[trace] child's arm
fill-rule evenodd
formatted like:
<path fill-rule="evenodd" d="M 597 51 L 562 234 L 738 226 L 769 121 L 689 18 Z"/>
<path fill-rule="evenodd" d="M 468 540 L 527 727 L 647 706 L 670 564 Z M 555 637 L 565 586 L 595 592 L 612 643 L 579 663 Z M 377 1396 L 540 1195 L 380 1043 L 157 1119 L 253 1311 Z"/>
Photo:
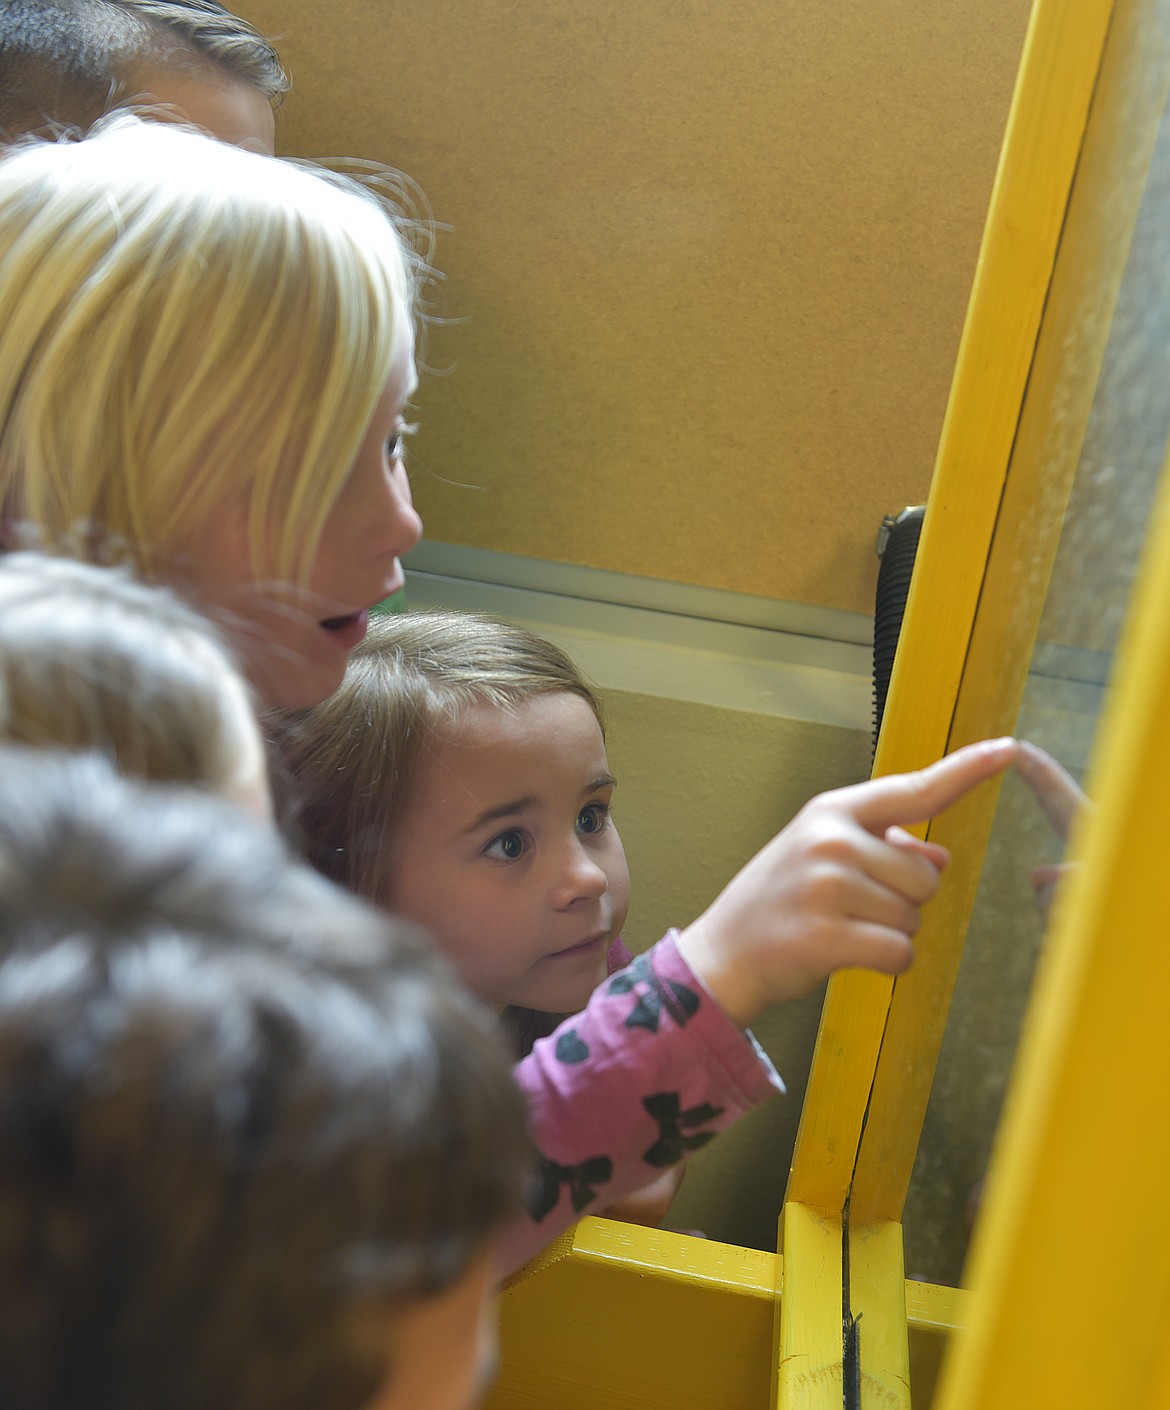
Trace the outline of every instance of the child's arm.
<path fill-rule="evenodd" d="M 540 1040 L 513 1071 L 528 1105 L 530 1135 L 536 1150 L 536 1171 L 526 1192 L 526 1211 L 505 1230 L 500 1257 L 500 1275 L 512 1273 L 585 1213 L 599 1213 L 675 1165 L 784 1084 L 752 1039 L 720 1010 L 678 952 L 676 931 L 669 933 L 657 946 L 596 988 L 584 1012 L 567 1019 L 551 1036 Z"/>
<path fill-rule="evenodd" d="M 599 1211 L 684 1159 L 783 1083 L 743 1027 L 768 1005 L 807 993 L 836 969 L 860 965 L 896 974 L 909 965 L 919 905 L 933 895 L 947 854 L 904 833 L 899 825 L 925 820 L 1007 766 L 1016 753 L 1014 740 L 964 749 L 919 774 L 889 777 L 820 796 L 738 874 L 708 910 L 681 937 L 674 932 L 596 990 L 586 1009 L 538 1044 L 514 1072 L 529 1102 L 529 1122 L 539 1166 L 527 1194 L 527 1212 L 506 1232 L 502 1272 L 512 1272 L 583 1214 Z"/>
<path fill-rule="evenodd" d="M 681 1164 L 671 1167 L 647 1184 L 614 1202 L 598 1213 L 602 1217 L 649 1227 L 658 1227 L 666 1216 L 683 1179 L 686 1167 Z"/>
<path fill-rule="evenodd" d="M 659 1176 L 599 1212 L 602 1217 L 649 1227 L 658 1227 L 666 1216 L 685 1175 L 685 1166 L 680 1164 L 669 1168 Z M 620 937 L 611 944 L 607 959 L 609 976 L 626 968 L 636 959 Z"/>

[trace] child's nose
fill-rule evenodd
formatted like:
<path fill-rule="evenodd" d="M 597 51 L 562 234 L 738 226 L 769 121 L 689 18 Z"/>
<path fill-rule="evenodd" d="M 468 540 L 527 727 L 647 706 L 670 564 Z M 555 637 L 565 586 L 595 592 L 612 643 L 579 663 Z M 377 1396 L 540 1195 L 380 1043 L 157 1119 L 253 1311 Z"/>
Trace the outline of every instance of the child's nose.
<path fill-rule="evenodd" d="M 404 474 L 390 477 L 379 525 L 384 552 L 395 557 L 402 556 L 416 546 L 422 536 L 423 526 L 421 518 L 413 504 L 408 482 Z"/>
<path fill-rule="evenodd" d="M 605 894 L 609 886 L 606 874 L 593 857 L 577 840 L 570 849 L 562 875 L 558 893 L 558 903 L 564 908 L 579 900 L 594 900 Z"/>

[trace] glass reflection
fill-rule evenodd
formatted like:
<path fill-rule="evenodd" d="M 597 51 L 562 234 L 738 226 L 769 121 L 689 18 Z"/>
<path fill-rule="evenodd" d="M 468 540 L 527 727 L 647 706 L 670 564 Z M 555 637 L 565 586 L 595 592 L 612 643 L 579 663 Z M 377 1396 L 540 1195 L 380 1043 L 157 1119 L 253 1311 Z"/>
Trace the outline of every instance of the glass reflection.
<path fill-rule="evenodd" d="M 1041 953 L 1046 919 L 1084 779 L 1170 433 L 1170 121 L 1164 114 L 1102 366 L 1015 733 L 1038 746 L 1018 774 L 1004 784 L 946 1030 L 904 1216 L 907 1276 L 957 1285 L 1037 959 Z"/>

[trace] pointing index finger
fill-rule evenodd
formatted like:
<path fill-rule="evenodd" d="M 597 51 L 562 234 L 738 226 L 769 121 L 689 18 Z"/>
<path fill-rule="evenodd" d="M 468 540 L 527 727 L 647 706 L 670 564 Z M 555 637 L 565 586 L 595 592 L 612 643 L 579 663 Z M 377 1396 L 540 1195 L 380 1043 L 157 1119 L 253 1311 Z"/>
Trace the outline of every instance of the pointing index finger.
<path fill-rule="evenodd" d="M 1007 737 L 965 746 L 921 771 L 883 777 L 842 792 L 855 794 L 852 811 L 857 821 L 868 830 L 880 836 L 892 825 L 907 826 L 926 821 L 951 806 L 977 785 L 1003 772 L 1016 758 L 1019 746 L 1014 738 Z"/>

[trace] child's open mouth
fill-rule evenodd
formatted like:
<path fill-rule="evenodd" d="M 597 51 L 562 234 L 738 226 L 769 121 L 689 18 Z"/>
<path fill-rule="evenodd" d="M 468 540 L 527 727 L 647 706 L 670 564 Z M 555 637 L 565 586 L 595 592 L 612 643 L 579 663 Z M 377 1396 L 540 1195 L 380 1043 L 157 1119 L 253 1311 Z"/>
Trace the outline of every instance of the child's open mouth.
<path fill-rule="evenodd" d="M 355 613 L 322 620 L 320 624 L 345 650 L 352 650 L 364 639 L 368 626 L 368 610 L 364 609 Z"/>

